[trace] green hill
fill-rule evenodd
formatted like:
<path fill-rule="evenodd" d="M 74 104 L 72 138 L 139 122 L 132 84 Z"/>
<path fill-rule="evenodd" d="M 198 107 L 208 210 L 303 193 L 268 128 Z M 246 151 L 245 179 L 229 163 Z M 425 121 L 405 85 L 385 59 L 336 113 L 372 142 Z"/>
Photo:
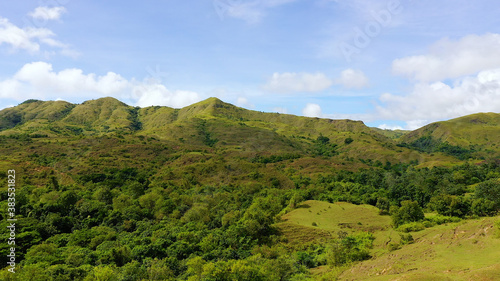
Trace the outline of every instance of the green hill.
<path fill-rule="evenodd" d="M 0 243 L 0 262 L 7 266 L 0 273 L 0 280 L 334 280 L 362 280 L 378 276 L 387 281 L 399 273 L 406 278 L 424 278 L 450 270 L 453 278 L 471 279 L 493 277 L 498 266 L 492 257 L 498 248 L 491 228 L 498 217 L 483 219 L 500 212 L 500 162 L 495 155 L 495 119 L 465 117 L 457 123 L 458 137 L 449 129 L 441 135 L 432 126 L 395 138 L 395 134 L 374 130 L 357 121 L 321 119 L 246 110 L 213 98 L 179 109 L 157 106 L 142 108 L 129 106 L 113 98 L 103 98 L 78 104 L 56 101 L 29 100 L 17 106 L 0 111 L 0 201 L 0 209 L 15 211 L 0 212 L 0 228 L 8 230 L 10 216 L 16 217 L 16 275 L 7 272 L 11 245 Z M 436 218 L 413 222 L 401 215 L 397 221 L 405 224 L 396 229 L 388 213 L 397 214 L 410 204 L 418 211 L 440 213 Z M 451 268 L 434 264 L 448 258 L 458 264 Z M 464 139 L 474 147 L 464 152 L 463 144 L 455 140 Z M 6 242 L 11 234 L 5 230 L 0 236 Z M 441 245 L 433 252 L 429 252 L 432 242 Z M 486 259 L 480 258 L 478 249 L 484 249 Z M 422 230 L 411 234 L 414 242 L 405 230 Z M 478 133 L 473 136 L 462 133 L 467 130 Z M 423 269 L 422 275 L 417 275 L 413 268 Z M 479 226 L 487 232 L 471 231 Z M 466 258 L 450 258 L 455 253 Z M 452 228 L 461 232 L 449 235 Z M 438 126 L 443 128 L 457 120 Z M 461 220 L 463 225 L 449 222 Z M 472 249 L 475 244 L 484 248 Z"/>
<path fill-rule="evenodd" d="M 498 157 L 500 154 L 500 148 L 498 144 L 500 137 L 500 114 L 496 113 L 478 113 L 446 121 L 433 123 L 411 132 L 403 136 L 400 140 L 404 143 L 409 144 L 410 147 L 429 152 L 441 151 L 458 156 L 462 155 L 466 158 L 471 156 L 478 157 Z"/>
<path fill-rule="evenodd" d="M 335 155 L 336 166 L 340 164 L 355 167 L 391 162 L 436 162 L 451 163 L 453 159 L 442 155 L 432 157 L 407 148 L 396 147 L 396 143 L 389 138 L 372 130 L 359 121 L 310 118 L 281 114 L 256 112 L 237 107 L 213 98 L 179 109 L 160 107 L 134 108 L 112 98 L 102 98 L 75 105 L 60 101 L 54 102 L 28 101 L 16 107 L 6 109 L 0 112 L 0 135 L 19 134 L 33 134 L 63 137 L 76 136 L 99 136 L 128 133 L 153 137 L 195 149 L 216 148 L 246 154 L 258 153 L 269 154 L 298 153 L 304 155 L 325 154 Z M 328 144 L 317 145 L 316 140 L 321 136 L 328 138 Z"/>

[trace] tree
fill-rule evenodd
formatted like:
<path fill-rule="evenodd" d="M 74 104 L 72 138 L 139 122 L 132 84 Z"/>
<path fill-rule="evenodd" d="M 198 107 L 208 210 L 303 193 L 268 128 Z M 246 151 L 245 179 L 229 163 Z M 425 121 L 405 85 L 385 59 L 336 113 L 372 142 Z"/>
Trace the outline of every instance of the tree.
<path fill-rule="evenodd" d="M 491 200 L 494 204 L 494 205 L 497 210 L 500 209 L 500 183 L 499 179 L 492 179 L 481 183 L 477 185 L 475 192 L 475 197 L 478 199 L 482 198 L 485 199 Z"/>
<path fill-rule="evenodd" d="M 406 200 L 401 202 L 401 207 L 393 210 L 392 214 L 392 218 L 394 226 L 397 227 L 401 225 L 406 223 L 419 221 L 424 219 L 424 215 L 423 211 L 418 203 L 419 202 Z"/>
<path fill-rule="evenodd" d="M 495 215 L 498 211 L 495 207 L 495 203 L 489 199 L 479 198 L 480 199 L 475 199 L 472 203 L 471 210 L 472 214 L 478 216 L 491 216 Z"/>

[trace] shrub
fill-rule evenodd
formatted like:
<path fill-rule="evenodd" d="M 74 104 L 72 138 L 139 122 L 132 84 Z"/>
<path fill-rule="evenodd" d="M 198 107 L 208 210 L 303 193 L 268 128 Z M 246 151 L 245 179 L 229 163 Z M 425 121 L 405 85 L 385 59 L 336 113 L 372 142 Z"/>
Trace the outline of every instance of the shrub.
<path fill-rule="evenodd" d="M 410 232 L 415 232 L 420 231 L 425 229 L 425 227 L 423 223 L 419 222 L 410 222 L 412 223 L 407 223 L 400 226 L 396 229 L 399 231 L 407 233 Z"/>
<path fill-rule="evenodd" d="M 491 200 L 494 204 L 494 206 L 496 210 L 500 209 L 500 181 L 497 179 L 492 179 L 481 183 L 477 185 L 475 192 L 475 197 L 479 199 L 481 198 Z"/>
<path fill-rule="evenodd" d="M 480 199 L 475 199 L 472 203 L 471 210 L 473 215 L 480 216 L 494 216 L 498 211 L 495 206 L 494 202 L 488 199 L 482 198 L 478 198 Z"/>
<path fill-rule="evenodd" d="M 402 245 L 410 244 L 414 243 L 414 239 L 412 235 L 408 233 L 406 234 L 400 234 L 401 242 Z"/>
<path fill-rule="evenodd" d="M 407 201 L 401 201 L 401 207 L 392 211 L 392 218 L 394 226 L 397 227 L 403 224 L 412 222 L 416 222 L 424 219 L 424 214 L 421 208 L 416 201 Z"/>
<path fill-rule="evenodd" d="M 471 209 L 471 201 L 463 197 L 457 196 L 445 195 L 441 195 L 432 198 L 430 202 L 430 207 L 441 215 L 446 216 L 451 216 L 458 217 L 462 218 L 469 214 Z"/>
<path fill-rule="evenodd" d="M 401 249 L 401 245 L 398 243 L 389 243 L 388 247 L 389 251 L 394 251 L 400 249 Z"/>
<path fill-rule="evenodd" d="M 360 233 L 351 235 L 345 237 L 344 234 L 339 234 L 340 237 L 344 237 L 334 243 L 331 248 L 327 253 L 327 257 L 329 264 L 337 266 L 355 261 L 360 261 L 368 259 L 371 257 L 369 251 L 373 246 L 373 241 L 375 238 L 372 233 Z"/>

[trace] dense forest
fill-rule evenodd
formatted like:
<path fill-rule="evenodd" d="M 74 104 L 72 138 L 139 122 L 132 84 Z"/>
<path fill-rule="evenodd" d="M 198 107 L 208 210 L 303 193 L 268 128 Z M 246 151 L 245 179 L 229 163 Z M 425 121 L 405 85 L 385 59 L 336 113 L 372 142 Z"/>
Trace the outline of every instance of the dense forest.
<path fill-rule="evenodd" d="M 423 131 L 407 133 L 397 139 L 392 139 L 354 121 L 316 119 L 246 111 L 212 99 L 181 110 L 156 107 L 136 109 L 108 98 L 79 105 L 53 102 L 30 101 L 0 112 L 0 178 L 4 184 L 0 190 L 1 226 L 0 260 L 5 266 L 9 261 L 9 209 L 8 170 L 16 170 L 15 215 L 16 274 L 9 272 L 10 265 L 0 272 L 0 280 L 334 280 L 353 265 L 400 249 L 416 242 L 415 233 L 443 225 L 496 216 L 500 208 L 500 162 L 495 142 L 500 138 L 500 132 L 488 127 L 489 139 L 481 141 L 474 139 L 446 139 Z M 293 230 L 304 236 L 291 235 L 286 223 L 289 216 L 317 201 L 325 202 L 325 211 L 336 206 L 376 208 L 376 216 L 390 222 L 379 228 L 364 227 L 365 221 L 354 224 L 339 224 L 339 230 L 322 230 L 321 214 L 309 211 L 316 221 Z M 379 238 L 382 230 L 398 235 Z"/>

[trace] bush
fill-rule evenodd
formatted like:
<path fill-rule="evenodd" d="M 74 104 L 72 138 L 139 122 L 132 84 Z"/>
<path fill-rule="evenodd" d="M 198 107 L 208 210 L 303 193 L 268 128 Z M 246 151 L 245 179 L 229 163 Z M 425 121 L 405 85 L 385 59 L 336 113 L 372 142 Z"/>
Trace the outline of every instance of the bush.
<path fill-rule="evenodd" d="M 401 242 L 402 245 L 410 244 L 414 243 L 414 239 L 412 235 L 408 233 L 406 234 L 400 234 Z"/>
<path fill-rule="evenodd" d="M 430 207 L 441 215 L 446 216 L 451 216 L 463 218 L 467 215 L 469 215 L 471 211 L 471 201 L 463 197 L 457 196 L 445 195 L 441 195 L 432 198 L 430 202 Z"/>
<path fill-rule="evenodd" d="M 407 201 L 401 201 L 401 207 L 396 209 L 392 209 L 392 214 L 393 226 L 397 227 L 406 223 L 415 222 L 419 221 L 424 219 L 424 214 L 421 208 L 416 201 Z"/>
<path fill-rule="evenodd" d="M 378 199 L 377 197 L 376 207 L 379 208 L 379 213 L 380 215 L 384 215 L 389 214 L 390 207 L 390 203 L 388 199 L 385 197 L 379 197 Z"/>
<path fill-rule="evenodd" d="M 360 233 L 347 236 L 334 243 L 330 249 L 327 254 L 328 263 L 332 265 L 337 266 L 341 265 L 355 261 L 360 261 L 365 260 L 370 258 L 369 249 L 373 248 L 373 241 L 375 238 L 372 233 Z"/>
<path fill-rule="evenodd" d="M 475 199 L 472 203 L 471 210 L 473 215 L 480 216 L 494 216 L 498 211 L 495 206 L 495 203 L 489 199 L 479 198 L 480 199 Z"/>
<path fill-rule="evenodd" d="M 398 243 L 389 243 L 388 247 L 389 251 L 394 251 L 400 249 L 401 249 L 401 245 Z"/>
<path fill-rule="evenodd" d="M 396 229 L 399 231 L 407 233 L 410 232 L 415 232 L 420 231 L 425 229 L 425 227 L 423 223 L 421 222 L 410 222 L 412 223 L 407 223 L 400 226 Z"/>
<path fill-rule="evenodd" d="M 302 265 L 306 266 L 307 268 L 311 268 L 315 267 L 315 263 L 313 258 L 309 253 L 300 251 L 298 252 L 297 253 L 297 261 Z"/>
<path fill-rule="evenodd" d="M 492 179 L 481 183 L 477 185 L 475 192 L 475 197 L 478 199 L 482 198 L 485 199 L 490 200 L 494 203 L 494 207 L 497 211 L 498 210 L 500 209 L 500 181 L 497 179 Z"/>

